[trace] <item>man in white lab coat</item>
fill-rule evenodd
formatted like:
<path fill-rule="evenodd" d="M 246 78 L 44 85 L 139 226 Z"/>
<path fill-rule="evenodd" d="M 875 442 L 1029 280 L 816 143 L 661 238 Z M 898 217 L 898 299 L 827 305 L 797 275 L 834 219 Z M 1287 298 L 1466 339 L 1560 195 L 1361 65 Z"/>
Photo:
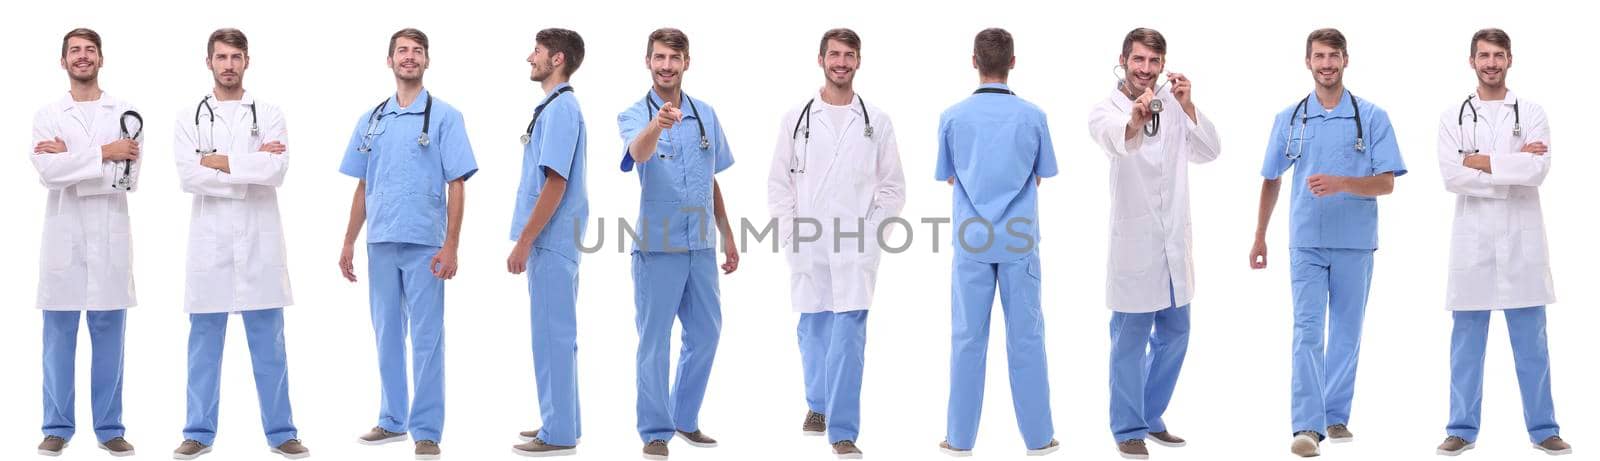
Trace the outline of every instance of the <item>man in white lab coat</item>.
<path fill-rule="evenodd" d="M 1474 447 L 1480 426 L 1484 360 L 1491 313 L 1496 310 L 1504 311 L 1523 402 L 1525 422 L 1533 447 L 1552 455 L 1569 454 L 1572 447 L 1560 438 L 1554 412 L 1546 337 L 1545 305 L 1556 302 L 1538 190 L 1550 170 L 1550 131 L 1543 108 L 1510 92 L 1505 81 L 1512 63 L 1511 40 L 1503 30 L 1490 28 L 1474 33 L 1468 61 L 1479 81 L 1476 91 L 1441 114 L 1438 138 L 1438 158 L 1446 190 L 1458 194 L 1452 235 L 1446 307 L 1452 311 L 1450 413 L 1446 439 L 1436 451 L 1452 457 Z"/>
<path fill-rule="evenodd" d="M 836 455 L 844 459 L 860 458 L 861 450 L 857 447 L 867 310 L 871 305 L 880 253 L 881 223 L 898 215 L 905 202 L 905 186 L 893 126 L 886 115 L 853 91 L 853 80 L 861 62 L 861 41 L 853 30 L 840 28 L 827 31 L 822 37 L 817 60 L 826 80 L 819 94 L 783 116 L 768 181 L 769 211 L 779 224 L 779 231 L 791 270 L 791 297 L 793 309 L 801 314 L 797 332 L 801 353 L 808 411 L 803 424 L 804 435 L 826 435 Z"/>
<path fill-rule="evenodd" d="M 1166 39 L 1158 31 L 1138 27 L 1124 37 L 1119 63 L 1126 75 L 1108 98 L 1094 106 L 1089 117 L 1089 133 L 1110 159 L 1111 219 L 1107 282 L 1107 304 L 1111 308 L 1110 421 L 1119 455 L 1131 459 L 1147 459 L 1146 438 L 1164 446 L 1181 447 L 1187 442 L 1169 432 L 1162 418 L 1173 393 L 1187 349 L 1194 284 L 1187 164 L 1206 163 L 1219 157 L 1220 143 L 1216 129 L 1191 101 L 1191 82 L 1182 74 L 1165 72 Z"/>
<path fill-rule="evenodd" d="M 30 159 L 48 193 L 42 245 L 37 307 L 43 310 L 43 441 L 38 448 L 39 455 L 59 456 L 76 431 L 74 369 L 80 312 L 85 311 L 93 350 L 91 362 L 91 402 L 95 435 L 100 447 L 117 456 L 132 456 L 135 449 L 123 437 L 121 398 L 126 309 L 136 304 L 131 267 L 131 238 L 126 193 L 136 190 L 143 120 L 132 105 L 104 93 L 98 85 L 98 73 L 104 62 L 99 33 L 80 27 L 63 36 L 60 64 L 70 77 L 70 94 L 36 112 L 32 133 L 35 144 Z"/>
<path fill-rule="evenodd" d="M 230 313 L 241 315 L 250 352 L 267 444 L 273 452 L 295 460 L 310 454 L 297 438 L 288 395 L 283 307 L 292 304 L 283 233 L 275 190 L 282 185 L 288 166 L 285 119 L 278 107 L 256 99 L 243 88 L 244 74 L 250 63 L 247 37 L 238 29 L 219 29 L 208 37 L 206 63 L 213 75 L 214 88 L 191 107 L 183 105 L 175 121 L 174 156 L 182 190 L 193 195 L 187 259 L 185 309 L 189 314 L 187 416 L 182 441 L 173 454 L 175 459 L 194 459 L 210 451 L 217 431 L 221 362 Z"/>

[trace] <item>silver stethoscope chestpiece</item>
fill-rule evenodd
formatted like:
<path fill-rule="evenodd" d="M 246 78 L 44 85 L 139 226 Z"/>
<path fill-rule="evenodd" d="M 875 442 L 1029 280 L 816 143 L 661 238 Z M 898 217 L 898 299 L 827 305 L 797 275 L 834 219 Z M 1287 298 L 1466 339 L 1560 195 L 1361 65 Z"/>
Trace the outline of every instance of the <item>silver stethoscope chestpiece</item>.
<path fill-rule="evenodd" d="M 871 125 L 867 125 L 864 131 L 864 133 L 865 137 L 870 138 L 872 137 L 874 133 L 874 129 Z"/>
<path fill-rule="evenodd" d="M 520 136 L 520 140 L 521 144 L 526 145 L 530 143 L 530 136 L 526 134 Z"/>
<path fill-rule="evenodd" d="M 417 139 L 417 143 L 421 146 L 426 147 L 430 144 L 430 137 L 425 133 L 421 133 Z"/>
<path fill-rule="evenodd" d="M 701 136 L 700 143 L 700 148 L 704 150 L 705 149 L 709 149 L 711 145 L 707 136 Z"/>
<path fill-rule="evenodd" d="M 1150 111 L 1158 114 L 1163 111 L 1163 104 L 1162 100 L 1158 99 L 1152 99 L 1149 104 Z"/>

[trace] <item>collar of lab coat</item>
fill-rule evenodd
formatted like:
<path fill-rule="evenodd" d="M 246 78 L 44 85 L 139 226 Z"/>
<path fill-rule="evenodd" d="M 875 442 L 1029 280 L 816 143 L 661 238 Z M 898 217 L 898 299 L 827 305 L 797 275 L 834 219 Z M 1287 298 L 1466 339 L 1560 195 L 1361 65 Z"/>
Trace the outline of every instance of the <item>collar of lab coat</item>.
<path fill-rule="evenodd" d="M 1336 118 L 1354 118 L 1355 110 L 1351 103 L 1351 92 L 1346 88 L 1340 95 L 1338 104 L 1331 113 L 1326 111 L 1320 102 L 1314 89 L 1307 97 L 1307 107 L 1305 107 L 1303 114 L 1309 118 L 1327 117 Z"/>
<path fill-rule="evenodd" d="M 1513 104 L 1518 104 L 1519 100 L 1514 92 L 1508 89 L 1506 95 L 1502 101 L 1503 107 L 1510 108 Z M 1486 103 L 1480 98 L 1476 97 L 1472 97 L 1472 103 L 1474 108 L 1481 113 L 1486 110 Z M 1502 119 L 1513 117 L 1513 111 L 1509 110 L 1503 110 L 1500 115 Z M 1472 94 L 1476 95 L 1475 90 Z"/>
<path fill-rule="evenodd" d="M 397 98 L 399 94 L 391 95 L 385 107 L 384 111 L 381 115 L 404 114 L 414 113 L 419 114 L 424 112 L 429 94 L 427 89 L 423 88 L 413 101 L 410 107 L 406 107 L 402 110 Z"/>
<path fill-rule="evenodd" d="M 77 108 L 77 101 L 73 100 L 71 93 L 68 91 L 58 103 L 58 107 L 61 112 L 76 112 Z M 118 101 L 107 92 L 102 90 L 101 96 L 98 100 L 102 108 L 112 109 L 118 106 Z"/>
<path fill-rule="evenodd" d="M 858 117 L 862 116 L 862 105 L 857 98 L 861 98 L 860 101 L 864 101 L 864 98 L 860 97 L 858 93 L 852 93 L 852 97 L 846 106 Z M 811 104 L 811 114 L 817 114 L 823 111 L 828 104 L 823 99 L 820 88 L 816 97 L 817 104 Z"/>
<path fill-rule="evenodd" d="M 237 102 L 243 106 L 248 106 L 255 103 L 253 96 L 247 89 L 239 100 L 231 102 Z M 220 100 L 215 94 L 214 90 L 208 94 L 212 101 L 219 104 L 223 102 L 229 102 Z"/>

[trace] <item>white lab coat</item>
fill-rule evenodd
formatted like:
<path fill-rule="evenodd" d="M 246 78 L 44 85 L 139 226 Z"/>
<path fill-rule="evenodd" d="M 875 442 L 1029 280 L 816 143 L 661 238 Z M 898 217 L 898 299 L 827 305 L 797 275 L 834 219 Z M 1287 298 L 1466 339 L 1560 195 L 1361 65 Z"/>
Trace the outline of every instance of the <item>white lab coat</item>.
<path fill-rule="evenodd" d="M 1110 159 L 1111 218 L 1106 301 L 1109 308 L 1117 312 L 1144 313 L 1190 304 L 1194 294 L 1194 276 L 1187 167 L 1189 163 L 1207 163 L 1220 155 L 1220 139 L 1209 118 L 1197 110 L 1198 123 L 1188 117 L 1169 90 L 1158 94 L 1167 110 L 1162 113 L 1160 131 L 1153 138 L 1140 133 L 1125 141 L 1125 125 L 1131 118 L 1132 101 L 1120 91 L 1114 89 L 1110 96 L 1092 108 L 1089 118 L 1089 134 Z"/>
<path fill-rule="evenodd" d="M 35 143 L 60 137 L 69 151 L 56 154 L 33 154 L 30 146 L 29 156 L 42 184 L 48 191 L 44 230 L 40 254 L 40 273 L 37 297 L 37 308 L 56 311 L 91 310 L 115 310 L 136 306 L 136 298 L 132 270 L 131 232 L 126 191 L 114 188 L 114 181 L 124 173 L 122 163 L 102 160 L 101 147 L 120 139 L 119 117 L 125 112 L 137 110 L 131 105 L 102 92 L 97 118 L 81 111 L 69 95 L 40 109 L 35 115 L 32 136 Z M 134 161 L 130 173 L 136 191 L 139 161 Z M 142 132 L 136 141 L 143 142 Z"/>
<path fill-rule="evenodd" d="M 1556 302 L 1538 189 L 1547 175 L 1554 150 L 1543 155 L 1521 152 L 1522 145 L 1536 141 L 1551 143 L 1546 113 L 1539 105 L 1518 99 L 1514 93 L 1508 93 L 1501 111 L 1491 118 L 1482 102 L 1474 98 L 1473 103 L 1480 113 L 1479 122 L 1474 126 L 1470 109 L 1462 118 L 1463 125 L 1456 124 L 1460 103 L 1452 104 L 1441 116 L 1438 135 L 1438 159 L 1446 189 L 1457 195 L 1452 235 L 1446 307 L 1451 310 L 1493 310 L 1547 305 Z M 1474 136 L 1481 155 L 1489 156 L 1492 174 L 1465 167 L 1461 153 L 1463 135 Z M 1513 136 L 1514 115 L 1512 103 L 1519 103 L 1523 137 Z"/>
<path fill-rule="evenodd" d="M 256 100 L 247 92 L 230 118 L 221 108 L 222 103 L 210 98 L 217 118 L 214 128 L 209 119 L 210 112 L 200 107 L 198 130 L 195 117 L 198 99 L 183 105 L 177 117 L 173 148 L 182 189 L 193 195 L 187 255 L 185 310 L 191 313 L 215 313 L 277 308 L 292 304 L 283 233 L 275 190 L 282 184 L 289 164 L 289 153 L 276 154 L 260 151 L 260 145 L 271 141 L 288 142 L 284 117 L 279 107 Z M 201 166 L 196 144 L 210 151 L 213 139 L 217 155 L 228 155 L 230 174 Z M 255 105 L 259 136 L 251 136 L 251 104 Z"/>
<path fill-rule="evenodd" d="M 822 111 L 824 105 L 819 94 L 811 109 L 809 148 L 804 134 L 792 136 L 804 105 L 796 106 L 782 118 L 768 182 L 768 209 L 779 225 L 778 234 L 791 269 L 791 301 L 795 312 L 844 312 L 867 309 L 872 301 L 880 253 L 878 224 L 899 214 L 905 202 L 905 183 L 892 123 L 887 115 L 871 104 L 866 105 L 874 132 L 871 138 L 863 136 L 866 125 L 859 102 L 852 100 L 850 116 L 841 128 Z M 820 240 L 796 244 L 793 224 L 798 216 L 820 221 Z M 805 173 L 791 173 L 798 155 L 805 161 Z M 838 251 L 834 249 L 835 219 L 839 220 L 837 227 L 842 231 Z M 808 237 L 817 231 L 813 226 L 803 225 L 799 232 Z M 864 229 L 860 238 L 842 235 Z"/>

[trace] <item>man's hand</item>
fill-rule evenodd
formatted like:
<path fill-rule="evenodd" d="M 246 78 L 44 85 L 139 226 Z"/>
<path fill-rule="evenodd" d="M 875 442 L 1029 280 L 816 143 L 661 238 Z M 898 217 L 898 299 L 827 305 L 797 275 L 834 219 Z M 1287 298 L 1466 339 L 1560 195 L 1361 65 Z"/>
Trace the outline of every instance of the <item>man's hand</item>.
<path fill-rule="evenodd" d="M 1524 144 L 1520 151 L 1530 153 L 1537 155 L 1543 155 L 1548 153 L 1548 146 L 1544 142 L 1536 141 L 1536 142 Z"/>
<path fill-rule="evenodd" d="M 675 102 L 666 102 L 658 111 L 655 117 L 655 121 L 660 128 L 664 130 L 669 129 L 682 119 L 682 114 L 681 110 L 677 108 Z"/>
<path fill-rule="evenodd" d="M 202 156 L 199 163 L 204 167 L 218 170 L 224 173 L 231 173 L 227 155 L 218 155 L 215 154 Z"/>
<path fill-rule="evenodd" d="M 725 275 L 730 274 L 737 270 L 740 258 L 738 249 L 734 241 L 733 237 L 731 235 L 723 237 L 723 250 L 725 254 L 725 261 L 721 266 Z"/>
<path fill-rule="evenodd" d="M 438 278 L 444 280 L 450 280 L 455 276 L 457 269 L 457 253 L 455 248 L 446 247 L 441 249 L 431 260 L 429 264 L 430 271 Z"/>
<path fill-rule="evenodd" d="M 129 139 L 122 139 L 102 146 L 102 159 L 105 161 L 115 161 L 136 160 L 140 154 L 140 147 L 137 141 Z"/>
<path fill-rule="evenodd" d="M 267 152 L 271 154 L 283 154 L 287 149 L 286 145 L 279 141 L 272 141 L 261 145 L 260 151 Z"/>
<path fill-rule="evenodd" d="M 1346 191 L 1348 184 L 1348 178 L 1340 176 L 1336 176 L 1323 174 L 1315 174 L 1308 177 L 1308 186 L 1315 197 L 1325 197 L 1340 192 Z"/>
<path fill-rule="evenodd" d="M 57 154 L 67 152 L 67 148 L 63 140 L 57 137 L 50 140 L 42 141 L 36 144 L 33 152 L 36 154 Z"/>
<path fill-rule="evenodd" d="M 527 261 L 531 252 L 531 246 L 523 243 L 519 241 L 512 250 L 507 260 L 507 270 L 512 274 L 521 274 L 527 270 Z"/>
<path fill-rule="evenodd" d="M 1256 238 L 1253 244 L 1250 255 L 1250 268 L 1256 270 L 1267 268 L 1267 246 L 1264 238 Z"/>
<path fill-rule="evenodd" d="M 339 266 L 343 276 L 350 282 L 357 282 L 357 277 L 354 272 L 353 261 L 353 245 L 348 243 L 343 246 L 339 262 Z"/>

